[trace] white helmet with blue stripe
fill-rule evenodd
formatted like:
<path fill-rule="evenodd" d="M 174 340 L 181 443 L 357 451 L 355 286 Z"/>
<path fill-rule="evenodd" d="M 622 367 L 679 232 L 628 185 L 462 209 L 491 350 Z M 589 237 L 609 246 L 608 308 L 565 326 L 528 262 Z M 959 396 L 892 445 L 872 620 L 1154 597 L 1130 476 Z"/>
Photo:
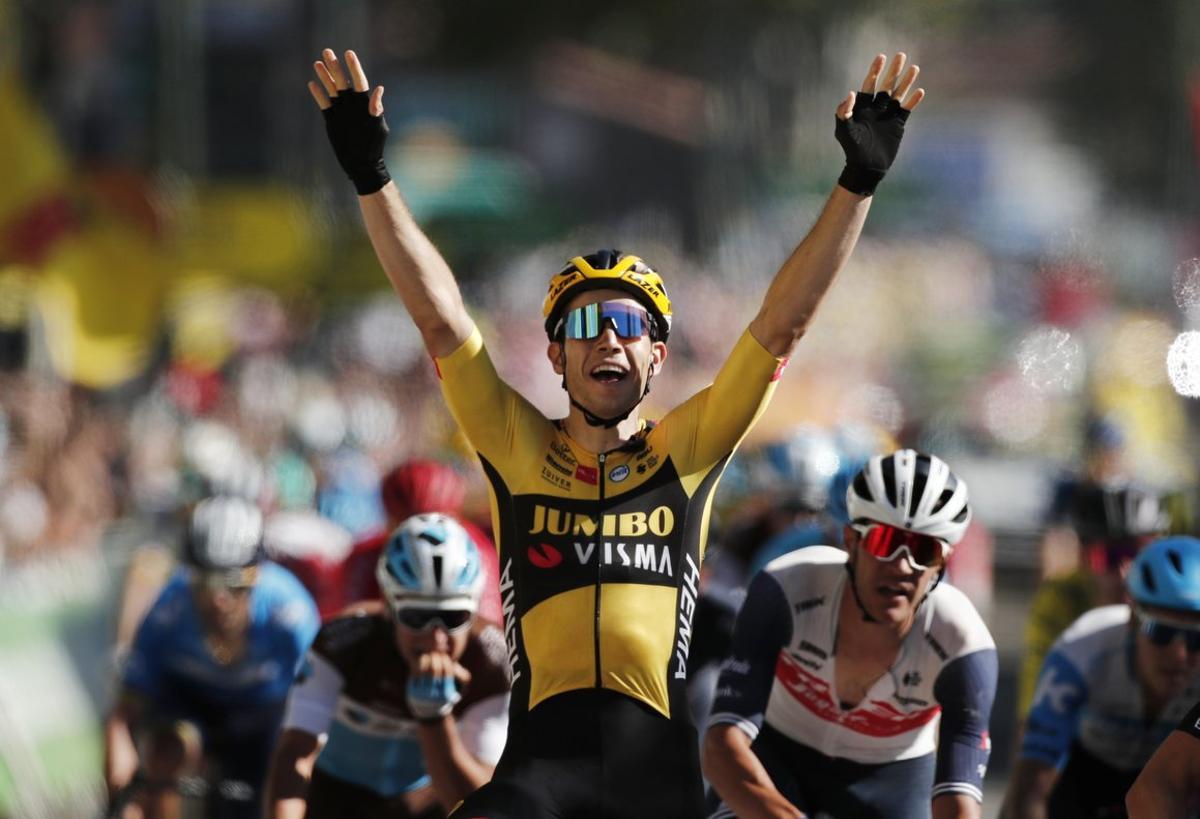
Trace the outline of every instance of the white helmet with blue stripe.
<path fill-rule="evenodd" d="M 381 592 L 393 611 L 409 608 L 476 611 L 483 587 L 484 575 L 477 547 L 462 526 L 452 518 L 444 514 L 431 513 L 412 516 L 401 523 L 391 535 L 382 552 L 377 566 L 376 575 Z"/>

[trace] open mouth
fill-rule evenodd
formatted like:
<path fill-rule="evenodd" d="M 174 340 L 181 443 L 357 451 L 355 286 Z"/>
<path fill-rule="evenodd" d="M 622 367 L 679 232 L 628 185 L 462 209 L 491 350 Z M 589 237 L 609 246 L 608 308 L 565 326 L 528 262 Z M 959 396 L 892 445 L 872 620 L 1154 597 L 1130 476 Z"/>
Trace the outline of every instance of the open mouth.
<path fill-rule="evenodd" d="M 897 585 L 883 585 L 877 586 L 878 592 L 883 596 L 889 598 L 901 597 L 907 599 L 911 599 L 916 588 L 911 584 L 899 584 Z"/>
<path fill-rule="evenodd" d="M 592 369 L 589 374 L 591 378 L 601 383 L 610 384 L 617 383 L 625 379 L 629 374 L 629 372 L 617 366 L 609 364 L 602 364 Z"/>

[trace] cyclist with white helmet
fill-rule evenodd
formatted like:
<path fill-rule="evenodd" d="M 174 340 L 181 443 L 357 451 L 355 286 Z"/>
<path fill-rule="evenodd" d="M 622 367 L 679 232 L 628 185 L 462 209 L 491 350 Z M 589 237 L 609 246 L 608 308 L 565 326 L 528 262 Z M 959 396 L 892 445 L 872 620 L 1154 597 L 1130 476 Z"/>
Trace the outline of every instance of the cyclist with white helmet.
<path fill-rule="evenodd" d="M 291 681 L 320 623 L 314 603 L 299 581 L 284 569 L 262 559 L 263 518 L 257 506 L 239 498 L 220 497 L 203 500 L 193 510 L 183 543 L 184 566 L 175 572 L 139 626 L 124 673 L 122 692 L 105 726 L 106 780 L 111 796 L 130 784 L 138 773 L 145 782 L 139 799 L 148 816 L 176 816 L 179 800 L 172 787 L 180 776 L 198 774 L 226 781 L 235 781 L 257 793 L 261 787 Z M 221 807 L 216 816 L 260 816 L 261 795 L 242 796 Z M 217 799 L 238 794 L 218 792 Z"/>
<path fill-rule="evenodd" d="M 795 817 L 808 815 L 842 817 L 979 817 L 983 782 L 989 751 L 988 722 L 996 687 L 997 655 L 991 635 L 965 594 L 941 581 L 947 556 L 966 530 L 970 517 L 967 488 L 939 458 L 907 449 L 871 458 L 846 491 L 850 523 L 844 530 L 846 550 L 814 545 L 776 559 L 755 577 L 735 628 L 733 651 L 724 665 L 703 748 L 704 770 L 721 801 L 712 817 Z"/>
<path fill-rule="evenodd" d="M 268 800 L 271 819 L 290 817 L 388 817 L 396 819 L 444 817 L 460 800 L 488 780 L 503 749 L 507 725 L 508 690 L 507 659 L 502 630 L 476 616 L 486 577 L 477 547 L 462 526 L 449 516 L 434 513 L 411 516 L 393 532 L 378 560 L 377 577 L 383 600 L 359 603 L 322 627 L 291 692 L 283 731 L 272 764 Z"/>
<path fill-rule="evenodd" d="M 1200 539 L 1178 535 L 1154 541 L 1136 556 L 1125 580 L 1132 606 L 1124 603 L 1098 607 L 1082 615 L 1062 634 L 1046 657 L 1025 727 L 1019 759 L 1010 784 L 1006 804 L 1006 817 L 1124 817 L 1126 793 L 1152 754 L 1200 696 Z"/>

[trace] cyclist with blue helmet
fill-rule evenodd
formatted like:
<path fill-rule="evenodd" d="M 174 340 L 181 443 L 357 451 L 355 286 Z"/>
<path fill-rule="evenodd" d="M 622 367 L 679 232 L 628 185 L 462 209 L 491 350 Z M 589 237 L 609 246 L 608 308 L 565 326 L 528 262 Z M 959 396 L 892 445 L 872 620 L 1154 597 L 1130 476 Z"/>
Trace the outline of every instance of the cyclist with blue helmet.
<path fill-rule="evenodd" d="M 358 603 L 322 627 L 293 688 L 270 775 L 268 802 L 271 817 L 423 817 L 440 817 L 489 778 L 505 744 L 509 688 L 504 635 L 495 624 L 475 617 L 486 580 L 478 549 L 464 528 L 449 516 L 431 513 L 412 516 L 393 531 L 379 558 L 376 574 L 383 599 Z"/>
<path fill-rule="evenodd" d="M 263 521 L 257 506 L 234 496 L 202 500 L 194 509 L 184 539 L 184 562 L 156 599 L 137 630 L 124 673 L 122 692 L 105 726 L 106 782 L 113 797 L 140 775 L 147 783 L 138 797 L 146 816 L 176 816 L 179 806 L 174 787 L 180 776 L 198 774 L 241 787 L 219 788 L 215 797 L 223 803 L 215 815 L 254 817 L 261 814 L 261 788 L 291 680 L 320 623 L 314 602 L 298 580 L 283 568 L 262 559 Z M 253 792 L 249 797 L 236 794 L 247 789 Z"/>
<path fill-rule="evenodd" d="M 1123 816 L 1125 795 L 1143 766 L 1200 695 L 1200 539 L 1176 535 L 1153 542 L 1136 556 L 1125 581 L 1131 602 L 1094 608 L 1075 621 L 1053 646 L 1043 665 L 1006 805 L 1006 817 L 1080 817 Z"/>

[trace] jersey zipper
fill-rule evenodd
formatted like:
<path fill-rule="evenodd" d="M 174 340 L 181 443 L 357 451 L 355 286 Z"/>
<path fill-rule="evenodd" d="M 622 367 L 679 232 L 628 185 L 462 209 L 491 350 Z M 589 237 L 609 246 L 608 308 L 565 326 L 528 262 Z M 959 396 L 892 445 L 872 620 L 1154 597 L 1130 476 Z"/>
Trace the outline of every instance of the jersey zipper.
<path fill-rule="evenodd" d="M 597 568 L 594 607 L 594 629 L 595 675 L 595 688 L 601 688 L 602 684 L 600 646 L 601 626 L 600 620 L 601 614 L 601 577 L 603 566 L 601 547 L 601 541 L 597 540 L 596 549 L 596 562 Z M 607 453 L 602 452 L 597 455 L 599 473 L 598 480 L 599 495 L 598 502 L 599 510 L 598 521 L 603 521 L 605 493 L 605 466 Z"/>

